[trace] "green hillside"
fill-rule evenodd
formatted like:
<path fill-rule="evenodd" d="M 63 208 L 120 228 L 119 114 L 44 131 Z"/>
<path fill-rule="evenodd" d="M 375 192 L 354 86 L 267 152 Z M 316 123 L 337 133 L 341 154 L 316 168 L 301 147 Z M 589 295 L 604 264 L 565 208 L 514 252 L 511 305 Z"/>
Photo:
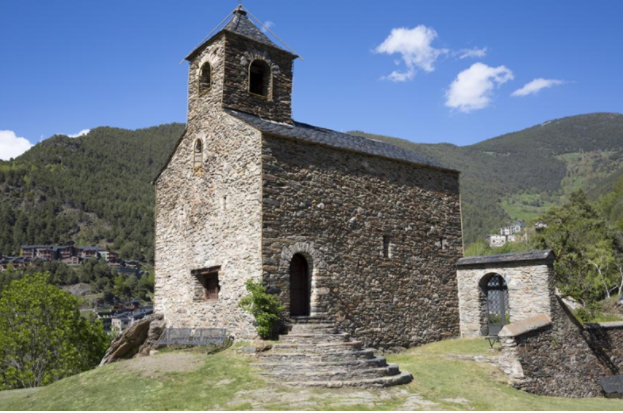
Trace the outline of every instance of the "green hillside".
<path fill-rule="evenodd" d="M 109 245 L 122 253 L 122 257 L 153 261 L 154 226 L 153 222 L 154 190 L 150 183 L 167 159 L 184 128 L 183 124 L 169 124 L 134 131 L 105 127 L 93 129 L 86 136 L 73 139 L 59 134 L 38 144 L 17 159 L 0 163 L 0 253 L 8 255 L 17 254 L 20 244 L 37 244 L 62 243 L 72 240 L 81 245 Z"/>
<path fill-rule="evenodd" d="M 153 258 L 153 223 L 154 191 L 150 183 L 167 159 L 184 128 L 183 124 L 169 124 L 135 131 L 105 127 L 94 129 L 86 136 L 74 139 L 64 136 L 55 136 L 40 143 L 15 160 L 0 162 L 0 253 L 9 255 L 18 253 L 19 244 L 61 243 L 72 240 L 80 244 L 108 245 L 121 251 L 123 258 L 136 258 L 151 262 Z M 553 120 L 527 129 L 462 147 L 449 144 L 420 144 L 401 139 L 358 132 L 353 133 L 373 139 L 385 141 L 413 151 L 461 171 L 464 234 L 466 246 L 512 219 L 531 220 L 547 211 L 550 206 L 563 204 L 571 192 L 582 186 L 593 200 L 611 191 L 617 179 L 623 175 L 623 114 L 596 113 Z"/>
<path fill-rule="evenodd" d="M 623 175 L 623 115 L 611 113 L 596 113 L 553 120 L 518 132 L 511 133 L 473 145 L 460 147 L 449 144 L 417 144 L 401 139 L 358 132 L 353 133 L 370 138 L 391 143 L 416 152 L 462 172 L 461 182 L 465 243 L 469 244 L 499 226 L 506 224 L 513 219 L 531 220 L 547 211 L 550 206 L 563 204 L 571 192 L 581 187 L 594 199 L 611 191 L 617 178 Z"/>

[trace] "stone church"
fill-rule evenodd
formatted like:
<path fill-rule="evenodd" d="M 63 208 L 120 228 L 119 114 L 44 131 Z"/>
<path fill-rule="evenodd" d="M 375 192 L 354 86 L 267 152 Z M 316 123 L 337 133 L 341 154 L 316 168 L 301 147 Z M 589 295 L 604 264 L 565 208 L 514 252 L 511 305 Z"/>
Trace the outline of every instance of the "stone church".
<path fill-rule="evenodd" d="M 188 116 L 187 128 L 166 165 L 156 180 L 156 229 L 155 312 L 164 314 L 168 327 L 222 327 L 237 338 L 256 337 L 253 317 L 239 307 L 239 301 L 246 293 L 245 280 L 259 280 L 284 303 L 286 319 L 293 323 L 327 320 L 372 347 L 408 347 L 459 335 L 456 262 L 462 255 L 459 173 L 400 147 L 299 122 L 292 119 L 293 64 L 297 56 L 275 44 L 251 20 L 244 9 L 237 8 L 222 29 L 189 53 Z"/>

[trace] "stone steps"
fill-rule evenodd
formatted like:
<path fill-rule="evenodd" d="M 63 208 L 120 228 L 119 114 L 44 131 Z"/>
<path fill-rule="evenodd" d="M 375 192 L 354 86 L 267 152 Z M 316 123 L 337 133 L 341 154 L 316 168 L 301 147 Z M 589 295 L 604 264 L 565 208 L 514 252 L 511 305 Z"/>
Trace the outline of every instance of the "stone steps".
<path fill-rule="evenodd" d="M 269 371 L 276 371 L 288 369 L 294 371 L 307 370 L 312 369 L 316 371 L 325 371 L 336 368 L 349 370 L 366 369 L 378 367 L 388 367 L 385 357 L 372 357 L 374 358 L 349 360 L 331 361 L 302 361 L 298 362 L 288 361 L 265 362 L 253 363 L 253 366 Z"/>
<path fill-rule="evenodd" d="M 296 324 L 326 324 L 326 313 L 321 313 L 311 316 L 290 316 L 290 321 Z"/>
<path fill-rule="evenodd" d="M 374 359 L 374 354 L 372 349 L 365 349 L 364 350 L 346 351 L 339 351 L 320 353 L 310 353 L 296 352 L 278 353 L 274 352 L 260 353 L 259 358 L 266 362 L 277 362 L 286 361 L 295 363 L 298 362 L 320 362 L 357 360 Z"/>
<path fill-rule="evenodd" d="M 303 334 L 300 333 L 296 334 L 290 334 L 279 337 L 283 343 L 308 344 L 337 343 L 348 342 L 350 338 L 350 334 L 345 333 L 343 334 L 309 333 Z"/>
<path fill-rule="evenodd" d="M 350 369 L 329 368 L 325 370 L 308 369 L 304 370 L 289 369 L 285 368 L 280 370 L 266 371 L 261 372 L 260 374 L 269 378 L 278 379 L 288 382 L 297 381 L 318 381 L 322 382 L 333 381 L 339 381 L 369 379 L 399 375 L 400 371 L 397 365 L 390 365 L 382 367 L 348 370 Z"/>
<path fill-rule="evenodd" d="M 258 354 L 259 362 L 252 364 L 262 370 L 261 374 L 276 383 L 297 386 L 328 387 L 384 387 L 408 383 L 413 379 L 409 372 L 401 372 L 397 365 L 388 365 L 384 357 L 375 357 L 372 349 L 362 349 L 363 343 L 358 341 L 352 341 L 349 334 L 337 332 L 334 325 L 326 323 L 326 319 L 322 317 L 292 317 L 294 322 L 290 334 L 280 336 L 280 341 L 272 346 L 270 351 Z"/>
<path fill-rule="evenodd" d="M 292 352 L 300 353 L 300 352 L 321 354 L 327 352 L 343 351 L 350 350 L 350 351 L 362 349 L 363 343 L 359 341 L 350 341 L 346 342 L 340 342 L 318 343 L 309 344 L 293 343 L 278 343 L 273 345 L 273 349 L 283 353 Z"/>
<path fill-rule="evenodd" d="M 291 329 L 290 334 L 309 334 L 318 333 L 330 334 L 338 332 L 335 325 L 331 324 L 321 323 L 313 324 L 296 324 L 292 325 Z"/>
<path fill-rule="evenodd" d="M 287 385 L 295 387 L 318 387 L 331 388 L 354 387 L 364 388 L 383 387 L 388 387 L 397 385 L 408 384 L 414 379 L 411 373 L 403 372 L 398 375 L 364 379 L 337 381 L 315 381 L 293 382 L 288 382 Z M 282 383 L 274 383 L 277 384 L 284 384 Z"/>

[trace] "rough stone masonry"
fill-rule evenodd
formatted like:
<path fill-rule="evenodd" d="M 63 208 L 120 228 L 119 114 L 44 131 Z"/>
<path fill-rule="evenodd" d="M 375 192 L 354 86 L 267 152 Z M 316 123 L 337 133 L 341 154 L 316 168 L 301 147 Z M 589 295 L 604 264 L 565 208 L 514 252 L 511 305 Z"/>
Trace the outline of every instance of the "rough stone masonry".
<path fill-rule="evenodd" d="M 236 337 L 249 338 L 257 336 L 253 318 L 237 305 L 246 292 L 244 284 L 247 279 L 261 280 L 271 293 L 276 293 L 286 308 L 284 317 L 293 319 L 294 307 L 309 309 L 303 316 L 324 318 L 368 345 L 379 347 L 408 347 L 459 335 L 459 320 L 455 263 L 462 255 L 462 240 L 458 173 L 396 146 L 296 122 L 291 118 L 292 64 L 297 56 L 277 46 L 252 23 L 242 9 L 236 9 L 223 29 L 190 53 L 188 126 L 166 166 L 156 180 L 156 250 L 155 311 L 164 315 L 168 327 L 223 327 Z M 306 267 L 295 272 L 293 261 L 305 263 Z M 202 279 L 196 274 L 208 274 L 210 278 Z"/>

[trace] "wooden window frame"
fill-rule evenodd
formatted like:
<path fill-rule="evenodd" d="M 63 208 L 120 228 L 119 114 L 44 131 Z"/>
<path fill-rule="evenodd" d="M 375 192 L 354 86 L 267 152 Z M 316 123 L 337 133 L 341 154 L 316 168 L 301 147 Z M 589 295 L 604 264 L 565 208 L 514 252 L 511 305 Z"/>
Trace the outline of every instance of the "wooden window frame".
<path fill-rule="evenodd" d="M 211 302 L 218 301 L 221 288 L 219 276 L 221 273 L 221 266 L 216 266 L 212 267 L 191 270 L 191 275 L 195 277 L 196 283 L 196 290 L 194 296 L 194 301 L 205 302 Z"/>

